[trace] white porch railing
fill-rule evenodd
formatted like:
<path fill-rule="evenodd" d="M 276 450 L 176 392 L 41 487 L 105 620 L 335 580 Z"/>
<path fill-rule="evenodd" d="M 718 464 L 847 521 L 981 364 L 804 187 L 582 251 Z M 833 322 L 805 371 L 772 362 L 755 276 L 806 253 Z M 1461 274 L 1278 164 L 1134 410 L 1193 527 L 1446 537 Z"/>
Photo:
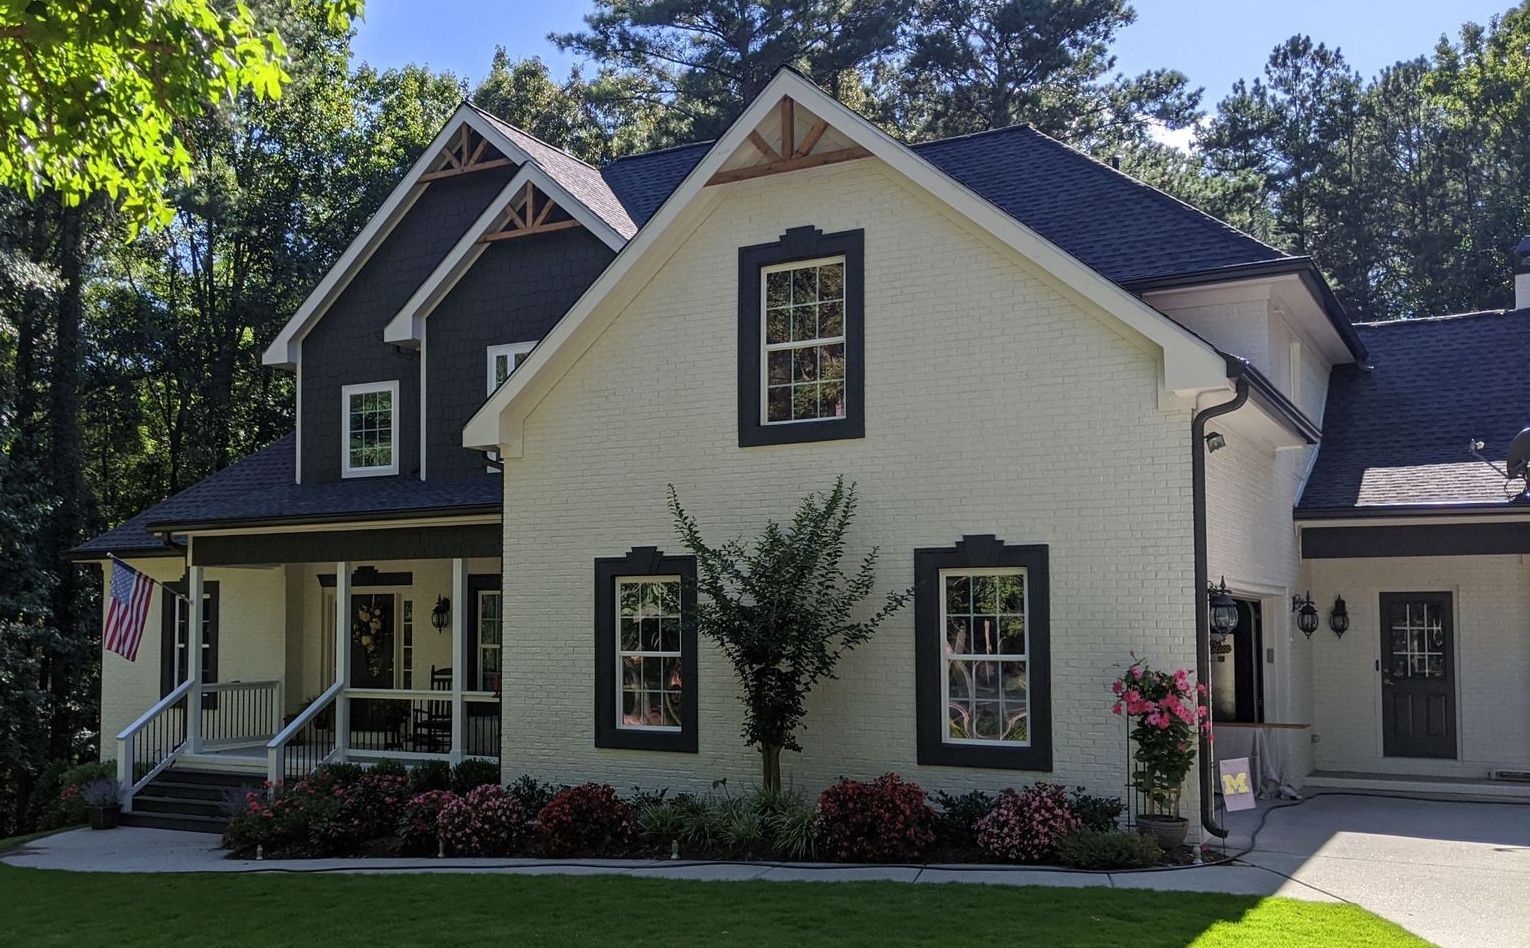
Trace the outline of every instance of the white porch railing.
<path fill-rule="evenodd" d="M 336 718 L 341 715 L 343 683 L 335 682 L 284 727 L 267 744 L 267 779 L 274 786 L 291 777 L 300 777 L 320 765 L 344 757 L 343 749 L 339 745 Z"/>
<path fill-rule="evenodd" d="M 208 683 L 202 685 L 200 741 L 195 750 L 200 751 L 265 745 L 282 729 L 284 682 L 275 679 Z"/>
<path fill-rule="evenodd" d="M 186 708 L 188 696 L 195 684 L 189 680 L 178 686 L 117 735 L 118 749 L 118 779 L 123 789 L 122 807 L 125 812 L 131 812 L 133 796 L 175 760 L 187 747 L 188 734 Z"/>

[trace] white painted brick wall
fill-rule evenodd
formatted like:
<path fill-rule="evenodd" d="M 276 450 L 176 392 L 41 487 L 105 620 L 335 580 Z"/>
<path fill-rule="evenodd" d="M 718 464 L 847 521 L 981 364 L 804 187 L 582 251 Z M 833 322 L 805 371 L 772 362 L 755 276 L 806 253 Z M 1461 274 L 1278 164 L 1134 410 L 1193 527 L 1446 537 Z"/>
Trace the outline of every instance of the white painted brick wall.
<path fill-rule="evenodd" d="M 665 505 L 665 484 L 672 481 L 710 539 L 756 534 L 767 517 L 787 518 L 804 492 L 828 487 L 838 472 L 860 483 L 861 504 L 851 554 L 880 546 L 879 588 L 910 585 L 914 547 L 949 545 L 964 534 L 992 533 L 1009 542 L 1051 545 L 1055 780 L 1118 793 L 1125 777 L 1123 723 L 1109 714 L 1106 684 L 1134 651 L 1166 667 L 1194 663 L 1188 412 L 1159 411 L 1157 357 L 1078 309 L 1026 264 L 960 227 L 869 160 L 738 185 L 526 420 L 523 457 L 507 464 L 506 547 L 507 607 L 504 770 L 564 781 L 599 779 L 623 786 L 703 788 L 723 776 L 736 786 L 757 781 L 758 759 L 739 739 L 740 708 L 731 671 L 718 650 L 703 643 L 700 659 L 700 753 L 694 755 L 596 749 L 592 741 L 593 560 L 645 544 L 680 552 Z M 866 230 L 867 434 L 863 440 L 740 450 L 736 430 L 736 248 L 776 239 L 787 227 Z M 806 750 L 783 761 L 786 779 L 812 792 L 841 775 L 864 777 L 895 769 L 933 789 L 1009 785 L 1041 775 L 915 765 L 912 615 L 906 610 L 814 692 L 801 740 Z"/>
<path fill-rule="evenodd" d="M 1327 770 L 1479 777 L 1498 767 L 1521 769 L 1530 768 L 1530 567 L 1518 556 L 1384 558 L 1308 561 L 1315 599 L 1326 604 L 1342 593 L 1351 618 L 1350 630 L 1340 639 L 1324 628 L 1313 637 L 1313 677 L 1315 689 L 1315 727 L 1321 741 L 1314 747 L 1315 768 Z M 1459 760 L 1389 758 L 1382 756 L 1380 676 L 1375 664 L 1380 656 L 1379 596 L 1383 592 L 1418 592 L 1447 590 L 1454 595 L 1455 619 Z"/>

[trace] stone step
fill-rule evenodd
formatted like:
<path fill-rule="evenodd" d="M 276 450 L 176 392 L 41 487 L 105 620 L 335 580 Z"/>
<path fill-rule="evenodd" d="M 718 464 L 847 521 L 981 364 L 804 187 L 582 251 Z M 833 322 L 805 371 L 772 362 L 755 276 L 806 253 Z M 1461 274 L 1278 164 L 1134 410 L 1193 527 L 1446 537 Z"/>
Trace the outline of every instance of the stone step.
<path fill-rule="evenodd" d="M 142 813 L 134 812 L 121 815 L 121 825 L 221 835 L 227 827 L 227 821 L 223 819 L 176 815 L 161 813 Z"/>
<path fill-rule="evenodd" d="M 227 810 L 223 800 L 197 800 L 140 793 L 132 800 L 133 812 L 137 814 L 172 815 L 223 820 L 227 820 Z"/>

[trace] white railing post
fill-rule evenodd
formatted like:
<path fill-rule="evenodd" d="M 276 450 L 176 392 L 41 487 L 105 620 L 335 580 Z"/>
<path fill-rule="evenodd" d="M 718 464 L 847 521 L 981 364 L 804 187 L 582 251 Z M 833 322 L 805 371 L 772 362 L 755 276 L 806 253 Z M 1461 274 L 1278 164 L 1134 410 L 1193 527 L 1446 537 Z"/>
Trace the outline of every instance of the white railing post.
<path fill-rule="evenodd" d="M 452 560 L 452 595 L 451 624 L 452 632 L 451 733 L 450 759 L 453 764 L 461 762 L 465 755 L 466 719 L 464 694 L 466 682 L 467 647 L 466 620 L 469 596 L 466 559 L 457 558 Z"/>
<path fill-rule="evenodd" d="M 186 737 L 187 745 L 192 753 L 200 752 L 202 745 L 203 672 L 204 573 L 206 568 L 192 564 L 188 569 L 188 588 L 187 669 L 187 680 L 191 682 L 191 688 L 187 696 L 186 721 Z M 170 630 L 162 630 L 162 634 L 174 635 L 173 621 Z"/>
<path fill-rule="evenodd" d="M 122 794 L 121 804 L 124 812 L 131 812 L 133 795 L 135 758 L 133 745 L 134 741 L 131 736 L 125 738 L 119 735 L 118 739 L 117 778 Z"/>
<path fill-rule="evenodd" d="M 335 604 L 336 611 L 335 628 L 336 683 L 340 685 L 341 689 L 335 701 L 334 720 L 336 729 L 335 748 L 337 760 L 344 761 L 349 748 L 350 726 L 350 702 L 346 690 L 352 686 L 352 639 L 350 623 L 351 597 L 351 561 L 341 561 L 336 564 Z"/>
<path fill-rule="evenodd" d="M 283 679 L 277 679 L 274 684 L 272 734 L 273 736 L 280 733 L 284 726 L 283 720 L 285 713 L 285 705 L 284 701 L 285 689 Z"/>

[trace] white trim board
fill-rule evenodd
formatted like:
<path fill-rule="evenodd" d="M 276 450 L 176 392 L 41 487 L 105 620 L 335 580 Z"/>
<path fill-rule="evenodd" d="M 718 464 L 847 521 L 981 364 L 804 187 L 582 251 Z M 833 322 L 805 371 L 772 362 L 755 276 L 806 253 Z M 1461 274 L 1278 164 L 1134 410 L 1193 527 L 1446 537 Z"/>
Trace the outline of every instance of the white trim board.
<path fill-rule="evenodd" d="M 490 245 L 480 242 L 480 238 L 499 229 L 508 217 L 506 209 L 528 182 L 614 251 L 620 251 L 627 240 L 562 187 L 533 162 L 527 162 L 493 199 L 431 273 L 387 324 L 384 331 L 384 341 L 403 345 L 418 344 L 423 337 L 425 320 Z"/>
<path fill-rule="evenodd" d="M 464 429 L 463 445 L 480 451 L 503 446 L 505 457 L 521 456 L 521 422 L 672 254 L 680 239 L 694 229 L 731 185 L 707 184 L 785 96 L 831 124 L 836 130 L 922 190 L 1009 247 L 1076 294 L 1080 302 L 1161 349 L 1164 388 L 1177 394 L 1229 389 L 1225 360 L 1213 347 L 958 182 L 793 71 L 783 68 L 720 138 L 613 261 L 548 334 L 523 365 L 474 415 Z"/>
<path fill-rule="evenodd" d="M 377 211 L 294 313 L 262 355 L 262 363 L 269 366 L 293 368 L 301 361 L 301 340 L 346 288 L 357 273 L 407 213 L 429 185 L 418 180 L 441 160 L 443 151 L 464 123 L 517 165 L 537 167 L 530 153 L 518 145 L 489 119 L 466 102 L 459 106 Z M 561 204 L 567 211 L 574 203 L 584 209 L 582 203 L 569 199 L 570 204 Z"/>

